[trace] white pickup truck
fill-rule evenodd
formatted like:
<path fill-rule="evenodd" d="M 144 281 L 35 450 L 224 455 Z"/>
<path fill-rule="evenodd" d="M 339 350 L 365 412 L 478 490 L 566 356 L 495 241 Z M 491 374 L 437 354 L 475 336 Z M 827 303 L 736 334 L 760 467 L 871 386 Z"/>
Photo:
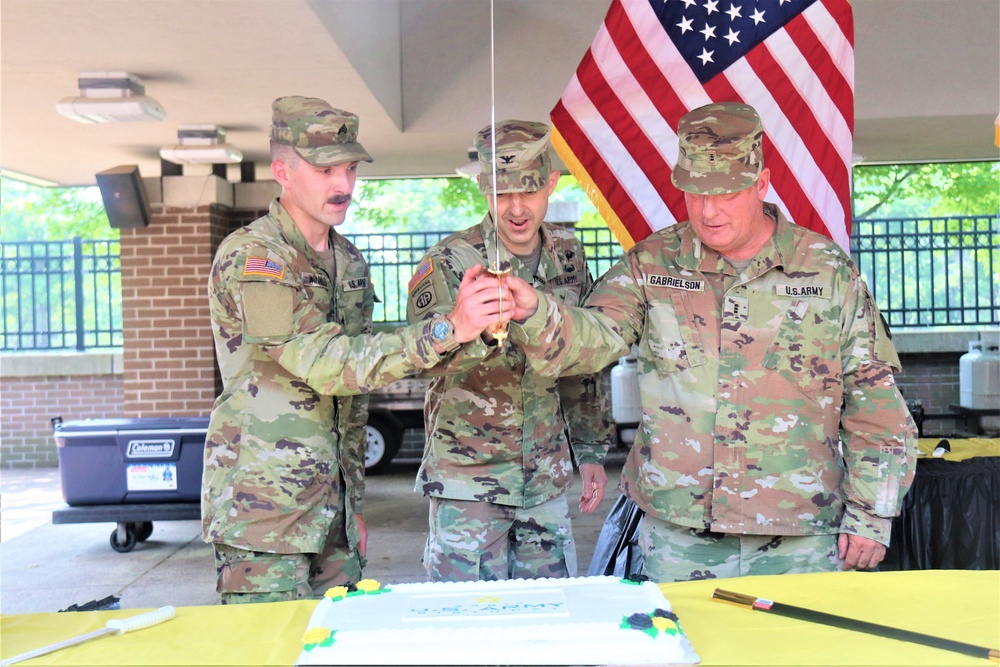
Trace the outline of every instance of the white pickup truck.
<path fill-rule="evenodd" d="M 403 437 L 407 429 L 417 429 L 421 436 L 424 426 L 423 416 L 424 396 L 428 386 L 428 380 L 421 378 L 400 380 L 370 394 L 367 430 L 366 470 L 368 474 L 377 474 L 387 471 L 394 457 L 421 458 L 423 449 L 423 437 Z M 618 364 L 607 370 L 612 394 L 612 419 L 616 422 L 619 446 L 628 447 L 634 440 L 637 426 L 641 416 L 635 356 L 631 355 L 619 360 Z"/>

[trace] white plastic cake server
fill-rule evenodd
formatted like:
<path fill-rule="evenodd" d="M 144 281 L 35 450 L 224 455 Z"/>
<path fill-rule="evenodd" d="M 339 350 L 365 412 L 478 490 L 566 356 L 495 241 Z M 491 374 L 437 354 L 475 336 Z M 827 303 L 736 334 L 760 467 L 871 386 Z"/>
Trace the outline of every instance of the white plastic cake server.
<path fill-rule="evenodd" d="M 104 628 L 82 635 L 14 656 L 10 658 L 0 661 L 0 667 L 4 667 L 49 653 L 109 634 L 120 635 L 129 632 L 154 626 L 175 617 L 175 610 L 173 606 L 164 606 L 157 610 L 148 612 L 125 619 L 115 619 L 109 620 Z"/>

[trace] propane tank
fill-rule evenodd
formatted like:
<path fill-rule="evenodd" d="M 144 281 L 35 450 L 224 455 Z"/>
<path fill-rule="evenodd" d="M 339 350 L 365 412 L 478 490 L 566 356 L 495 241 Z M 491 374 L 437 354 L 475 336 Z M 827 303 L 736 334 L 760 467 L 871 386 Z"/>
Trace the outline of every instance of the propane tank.
<path fill-rule="evenodd" d="M 959 360 L 960 382 L 960 406 L 968 408 L 973 408 L 973 373 L 974 363 L 982 356 L 982 345 L 981 341 L 975 340 L 968 343 L 969 351 L 961 356 Z"/>
<path fill-rule="evenodd" d="M 618 364 L 611 371 L 612 403 L 612 419 L 618 424 L 638 424 L 641 420 L 641 405 L 635 347 L 628 356 L 620 358 Z"/>
<path fill-rule="evenodd" d="M 991 342 L 983 344 L 981 355 L 972 361 L 972 407 L 980 409 L 988 409 L 995 410 L 1000 409 L 1000 344 Z M 983 416 L 980 423 L 982 430 L 991 433 L 1000 430 L 1000 417 L 992 416 Z"/>

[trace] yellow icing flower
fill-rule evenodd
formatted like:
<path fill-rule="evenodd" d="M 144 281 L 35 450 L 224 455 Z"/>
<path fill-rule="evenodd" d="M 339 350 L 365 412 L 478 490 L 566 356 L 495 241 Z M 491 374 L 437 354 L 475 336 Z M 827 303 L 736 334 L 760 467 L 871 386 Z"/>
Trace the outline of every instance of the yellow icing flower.
<path fill-rule="evenodd" d="M 674 623 L 670 619 L 662 617 L 652 617 L 653 626 L 660 631 L 665 631 L 673 627 Z"/>
<path fill-rule="evenodd" d="M 345 598 L 348 593 L 348 588 L 345 586 L 335 586 L 327 590 L 324 595 L 328 598 L 335 599 Z"/>
<path fill-rule="evenodd" d="M 381 584 L 377 580 L 369 579 L 363 579 L 356 584 L 356 589 L 366 593 L 370 593 L 379 590 Z"/>
<path fill-rule="evenodd" d="M 318 644 L 328 639 L 331 633 L 329 629 L 320 627 L 313 627 L 306 632 L 303 636 L 302 641 L 304 645 L 314 644 Z"/>

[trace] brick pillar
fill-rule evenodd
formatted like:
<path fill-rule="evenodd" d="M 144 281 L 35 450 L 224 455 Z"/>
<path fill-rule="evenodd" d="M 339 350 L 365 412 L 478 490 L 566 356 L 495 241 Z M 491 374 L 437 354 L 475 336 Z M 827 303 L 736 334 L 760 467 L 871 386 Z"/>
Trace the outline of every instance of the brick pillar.
<path fill-rule="evenodd" d="M 207 416 L 221 387 L 216 367 L 208 304 L 207 282 L 215 250 L 225 235 L 264 214 L 279 188 L 274 182 L 232 184 L 214 174 L 210 176 L 169 176 L 145 180 L 152 207 L 151 224 L 146 228 L 121 230 L 122 311 L 124 336 L 124 403 L 121 417 Z"/>
<path fill-rule="evenodd" d="M 149 228 L 121 230 L 122 309 L 124 337 L 124 417 L 208 415 L 215 397 L 213 342 L 209 320 L 206 285 L 212 258 L 211 221 L 214 209 L 227 209 L 217 204 L 186 208 L 156 204 Z"/>

